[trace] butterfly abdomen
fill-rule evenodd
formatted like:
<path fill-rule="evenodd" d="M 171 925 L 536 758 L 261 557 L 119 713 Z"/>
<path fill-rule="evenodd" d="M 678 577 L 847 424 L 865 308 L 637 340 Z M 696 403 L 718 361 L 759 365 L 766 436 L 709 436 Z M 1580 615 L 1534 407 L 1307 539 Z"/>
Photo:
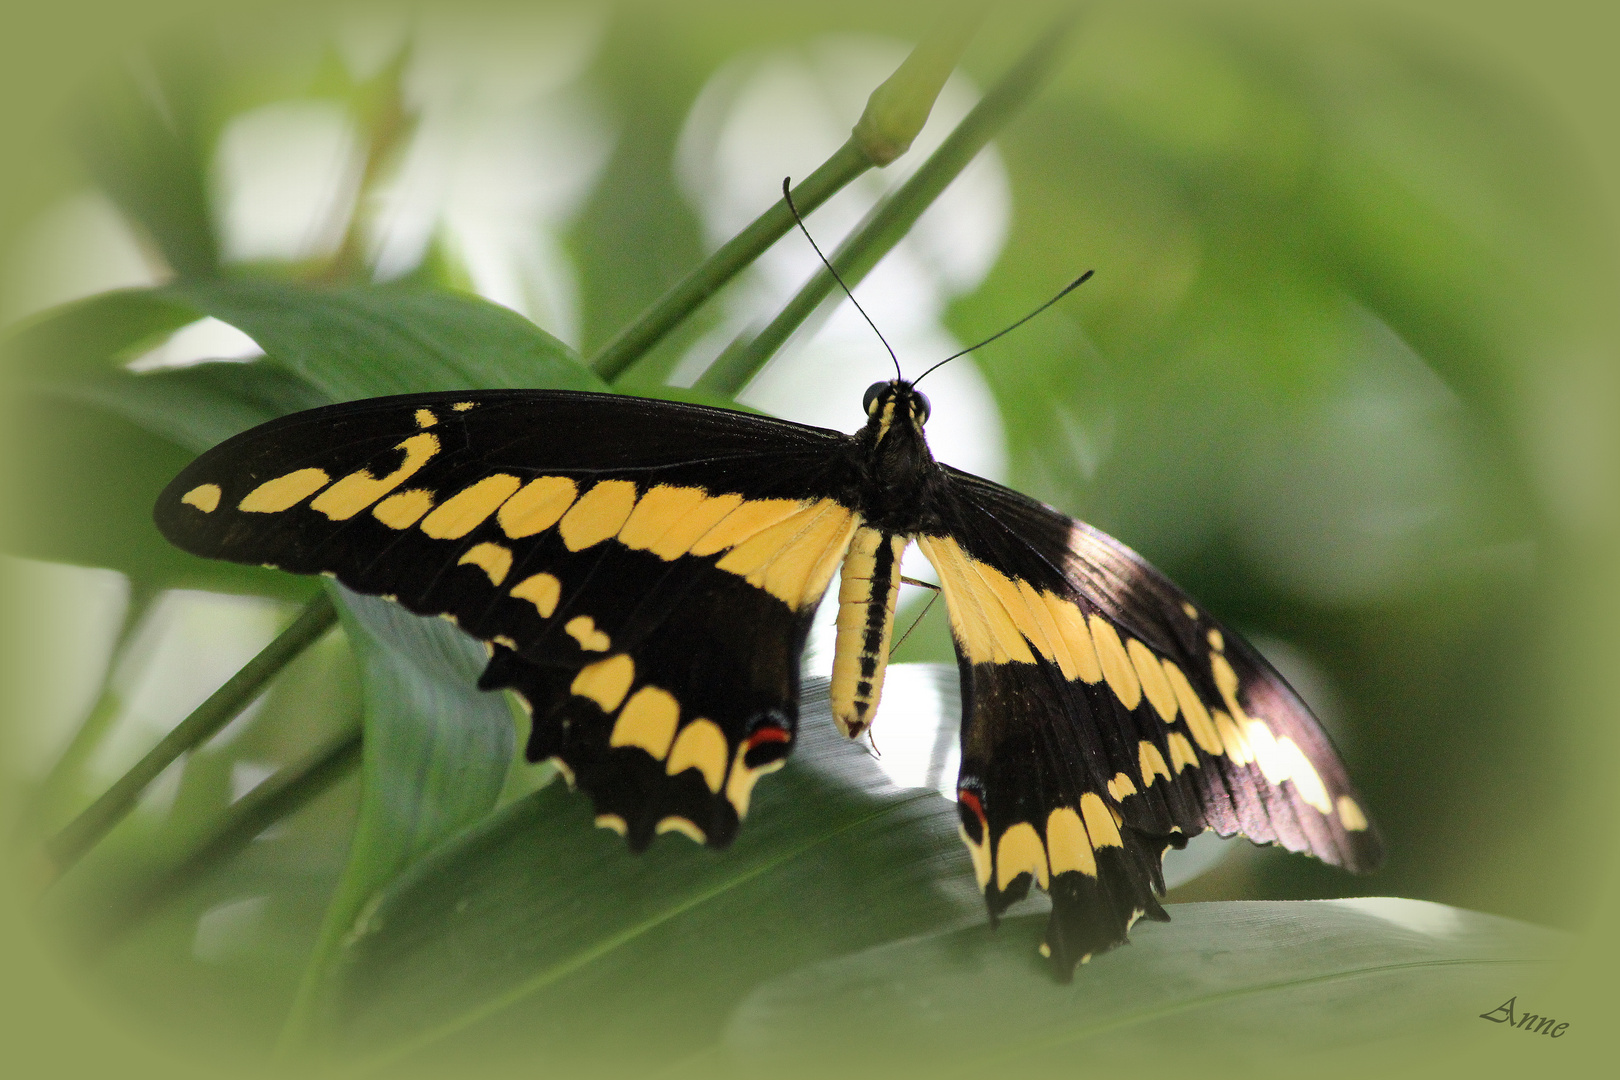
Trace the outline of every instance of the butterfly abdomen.
<path fill-rule="evenodd" d="M 899 566 L 908 538 L 864 525 L 857 529 L 842 566 L 834 663 L 829 693 L 834 720 L 846 736 L 855 737 L 865 731 L 874 719 L 882 691 L 900 579 Z"/>

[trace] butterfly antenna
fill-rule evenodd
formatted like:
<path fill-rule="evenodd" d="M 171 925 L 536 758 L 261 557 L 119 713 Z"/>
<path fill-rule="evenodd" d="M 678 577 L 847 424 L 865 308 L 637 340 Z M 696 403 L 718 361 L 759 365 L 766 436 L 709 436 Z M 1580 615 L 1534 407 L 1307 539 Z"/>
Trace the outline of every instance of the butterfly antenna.
<path fill-rule="evenodd" d="M 1088 270 L 1066 286 L 1050 299 L 1026 315 L 1007 327 L 974 345 L 948 357 L 929 368 L 912 383 L 918 383 L 934 370 L 955 359 L 972 352 L 1016 329 L 1043 312 L 1093 276 L 1094 271 Z"/>
<path fill-rule="evenodd" d="M 869 316 L 854 297 L 852 292 L 835 268 L 823 253 L 810 233 L 795 206 L 790 193 L 791 177 L 786 177 L 783 182 L 782 190 L 784 199 L 797 224 L 825 266 L 872 329 L 887 350 L 895 367 L 897 377 L 903 378 L 896 354 Z"/>

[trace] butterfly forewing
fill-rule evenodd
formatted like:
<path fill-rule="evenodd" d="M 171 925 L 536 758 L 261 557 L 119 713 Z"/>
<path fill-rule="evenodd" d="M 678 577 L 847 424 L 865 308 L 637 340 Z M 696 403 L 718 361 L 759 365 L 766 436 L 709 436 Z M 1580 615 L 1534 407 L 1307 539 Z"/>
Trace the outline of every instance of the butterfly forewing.
<path fill-rule="evenodd" d="M 553 758 L 596 800 L 600 822 L 642 847 L 659 831 L 677 831 L 720 847 L 731 841 L 758 777 L 782 764 L 796 731 L 799 664 L 812 614 L 858 522 L 849 494 L 843 435 L 729 412 L 607 395 L 534 392 L 483 392 L 379 399 L 300 413 L 236 437 L 199 458 L 162 494 L 155 520 L 171 541 L 198 554 L 333 576 L 355 590 L 391 597 L 416 613 L 448 615 L 493 651 L 481 685 L 517 690 L 534 714 L 528 757 Z"/>

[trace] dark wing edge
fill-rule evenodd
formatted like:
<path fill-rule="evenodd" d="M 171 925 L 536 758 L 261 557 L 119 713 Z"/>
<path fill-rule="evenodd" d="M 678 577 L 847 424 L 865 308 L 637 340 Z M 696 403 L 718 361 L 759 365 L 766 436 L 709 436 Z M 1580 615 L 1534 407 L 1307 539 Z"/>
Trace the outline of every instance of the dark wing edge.
<path fill-rule="evenodd" d="M 442 615 L 485 644 L 492 655 L 479 686 L 514 690 L 531 712 L 528 760 L 550 759 L 595 801 L 598 824 L 618 831 L 638 850 L 662 832 L 678 832 L 715 848 L 729 844 L 747 811 L 753 784 L 785 761 L 796 737 L 800 660 L 816 606 L 857 522 L 841 469 L 845 435 L 717 409 L 609 395 L 547 391 L 470 391 L 372 399 L 293 414 L 236 436 L 197 458 L 161 494 L 153 515 L 164 536 L 193 554 L 332 577 L 357 591 L 390 599 L 419 615 Z"/>
<path fill-rule="evenodd" d="M 918 540 L 940 573 L 957 645 L 964 704 L 959 810 L 963 833 L 993 917 L 1037 884 L 1054 899 L 1044 950 L 1062 979 L 1091 955 L 1122 942 L 1137 918 L 1167 919 L 1155 896 L 1163 895 L 1162 852 L 1207 829 L 1308 854 L 1358 873 L 1378 866 L 1382 844 L 1330 740 L 1298 696 L 1256 650 L 1211 617 L 1131 549 L 1056 510 L 978 477 L 947 469 L 950 482 L 937 500 L 940 535 Z"/>

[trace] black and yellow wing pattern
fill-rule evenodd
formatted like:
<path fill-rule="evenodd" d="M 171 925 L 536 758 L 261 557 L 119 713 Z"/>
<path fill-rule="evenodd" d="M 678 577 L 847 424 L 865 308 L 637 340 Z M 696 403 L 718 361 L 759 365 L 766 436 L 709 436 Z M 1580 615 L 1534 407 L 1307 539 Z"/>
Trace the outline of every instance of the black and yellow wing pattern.
<path fill-rule="evenodd" d="M 615 395 L 491 391 L 375 399 L 297 413 L 230 439 L 189 466 L 160 497 L 155 520 L 170 540 L 200 554 L 333 577 L 353 589 L 394 599 L 416 614 L 442 614 L 491 648 L 483 688 L 512 687 L 533 710 L 528 759 L 551 758 L 596 799 L 600 823 L 621 830 L 638 850 L 660 831 L 676 830 L 718 847 L 731 841 L 758 776 L 781 765 L 794 741 L 801 655 L 814 611 L 854 528 L 852 510 L 831 496 L 839 486 L 826 432 L 721 410 L 684 408 Z"/>
<path fill-rule="evenodd" d="M 330 576 L 358 591 L 390 597 L 415 613 L 444 615 L 491 650 L 481 687 L 514 689 L 532 711 L 529 760 L 551 759 L 595 801 L 598 823 L 621 832 L 636 850 L 670 830 L 718 848 L 733 839 L 759 777 L 783 765 L 796 737 L 800 661 L 815 611 L 836 570 L 844 568 L 833 689 L 839 724 L 856 734 L 877 714 L 902 550 L 914 542 L 938 570 L 958 651 L 964 708 L 958 804 L 963 837 L 993 918 L 1036 884 L 1054 898 L 1044 950 L 1061 978 L 1090 955 L 1121 942 L 1137 917 L 1162 918 L 1162 852 L 1206 828 L 1288 847 L 1358 871 L 1379 861 L 1379 843 L 1335 753 L 1306 708 L 1267 663 L 1122 544 L 1014 491 L 934 463 L 922 435 L 927 399 L 898 379 L 867 392 L 868 426 L 854 435 L 702 406 L 566 391 L 479 391 L 371 399 L 293 414 L 228 440 L 191 464 L 161 495 L 154 518 L 173 543 L 200 555 Z"/>
<path fill-rule="evenodd" d="M 949 470 L 953 482 L 942 512 L 943 534 L 918 538 L 940 575 L 959 656 L 964 714 L 958 804 L 963 835 L 993 918 L 1035 884 L 1050 893 L 1054 905 L 1043 948 L 1061 974 L 1123 939 L 1137 918 L 1167 919 L 1155 896 L 1164 891 L 1159 865 L 1164 851 L 1208 829 L 1306 853 L 1356 872 L 1370 871 L 1381 859 L 1381 845 L 1331 744 L 1299 697 L 1256 651 L 1201 610 L 1166 578 L 1124 545 L 1027 497 L 976 477 Z"/>

